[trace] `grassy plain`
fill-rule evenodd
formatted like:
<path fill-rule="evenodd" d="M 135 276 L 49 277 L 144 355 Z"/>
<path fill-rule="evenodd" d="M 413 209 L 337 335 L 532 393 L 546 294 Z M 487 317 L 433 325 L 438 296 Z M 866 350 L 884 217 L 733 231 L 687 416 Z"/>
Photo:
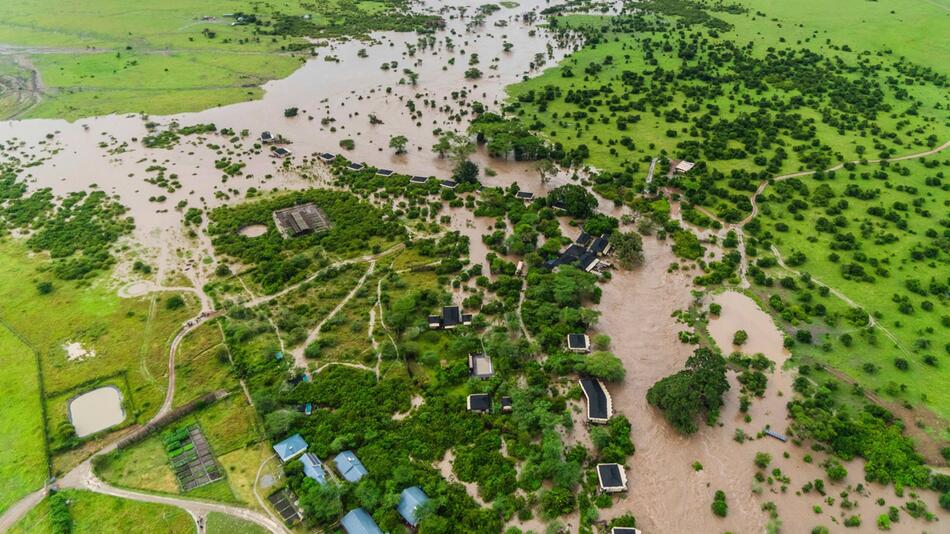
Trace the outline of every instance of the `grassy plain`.
<path fill-rule="evenodd" d="M 914 160 L 891 164 L 887 181 L 871 177 L 881 166 L 857 166 L 853 173 L 843 170 L 836 172 L 833 179 L 802 178 L 802 182 L 812 193 L 810 197 L 793 196 L 814 203 L 816 188 L 830 188 L 832 207 L 843 199 L 847 204 L 836 232 L 853 234 L 859 243 L 855 251 L 833 250 L 834 234 L 816 231 L 819 218 L 834 219 L 819 205 L 792 213 L 766 189 L 760 219 L 764 231 L 773 234 L 772 242 L 786 260 L 796 253 L 804 254 L 806 261 L 795 268 L 840 291 L 873 316 L 882 327 L 895 336 L 897 345 L 879 330 L 870 336 L 843 320 L 833 326 L 817 326 L 818 344 L 827 339 L 832 349 L 826 351 L 817 346 L 803 346 L 796 350 L 846 372 L 867 388 L 913 404 L 922 401 L 944 418 L 950 418 L 950 391 L 945 387 L 950 346 L 945 336 L 948 304 L 946 289 L 949 259 L 946 250 L 939 250 L 940 236 L 944 232 L 950 195 L 947 184 L 948 156 L 942 155 L 924 160 Z M 896 214 L 906 221 L 906 229 L 899 228 L 896 222 L 868 213 L 873 207 Z M 856 186 L 865 191 L 878 190 L 876 198 L 866 200 L 845 194 L 846 188 Z M 873 282 L 846 275 L 847 265 L 858 265 L 872 278 Z M 916 260 L 912 254 L 929 248 L 937 253 Z M 900 370 L 894 364 L 898 356 L 910 362 L 907 370 Z M 854 343 L 849 347 L 842 343 L 840 335 L 850 332 Z M 870 362 L 879 368 L 871 373 L 864 366 Z M 897 173 L 896 166 L 907 168 L 906 177 Z M 915 281 L 919 286 L 919 292 L 910 291 Z M 787 231 L 776 230 L 782 224 L 789 226 Z M 934 358 L 933 363 L 924 363 L 927 356 Z M 930 169 L 925 161 L 939 164 Z M 942 291 L 933 282 L 944 286 Z"/>
<path fill-rule="evenodd" d="M 4 392 L 0 405 L 0 442 L 7 444 L 0 451 L 0 476 L 5 482 L 0 490 L 0 512 L 24 495 L 40 487 L 47 477 L 47 462 L 41 403 L 41 391 L 34 352 L 4 327 L 0 325 L 0 386 L 0 391 Z"/>
<path fill-rule="evenodd" d="M 901 60 L 913 61 L 919 69 L 932 68 L 936 77 L 945 76 L 950 59 L 950 42 L 943 31 L 949 14 L 939 3 L 897 2 L 908 11 L 892 16 L 893 3 L 870 3 L 859 0 L 848 0 L 838 3 L 806 2 L 814 11 L 795 3 L 755 3 L 746 14 L 709 13 L 733 26 L 732 30 L 713 30 L 698 23 L 658 32 L 608 30 L 597 44 L 585 46 L 542 74 L 508 88 L 510 103 L 524 123 L 535 125 L 550 141 L 563 143 L 566 150 L 586 146 L 590 154 L 583 162 L 611 172 L 633 167 L 633 190 L 643 183 L 650 158 L 663 155 L 704 161 L 710 168 L 728 174 L 733 171 L 761 172 L 780 145 L 789 156 L 772 170 L 776 174 L 816 168 L 814 161 L 846 161 L 887 150 L 899 155 L 923 151 L 950 138 L 946 109 L 950 98 L 941 83 L 912 82 L 893 84 L 886 80 L 903 78 Z M 874 80 L 889 111 L 874 114 L 875 128 L 841 129 L 835 121 L 826 120 L 830 110 L 844 109 L 843 104 L 822 102 L 833 90 L 808 93 L 797 78 L 811 72 L 816 81 L 832 78 L 825 68 L 839 59 L 849 66 L 837 72 L 837 85 L 860 84 L 872 79 L 854 68 L 859 64 L 882 65 Z M 765 65 L 760 79 L 740 82 L 742 67 L 728 65 L 729 52 L 714 47 L 725 42 L 748 47 L 749 57 L 760 61 L 776 50 L 798 50 L 798 57 L 771 74 Z M 800 126 L 788 128 L 786 119 L 772 120 L 767 132 L 760 118 L 761 102 L 798 102 L 792 110 L 775 103 L 771 111 L 799 115 Z M 714 212 L 735 203 L 727 195 L 749 196 L 744 185 L 721 180 L 722 191 L 704 200 Z M 576 15 L 559 18 L 558 26 L 607 28 L 610 17 Z M 647 73 L 643 88 L 632 88 L 624 73 Z M 921 38 L 912 22 L 919 21 L 937 38 Z M 819 145 L 802 142 L 804 129 L 811 130 Z M 806 60 L 805 52 L 820 54 L 827 62 Z M 541 104 L 541 97 L 554 88 L 561 93 Z M 759 137 L 757 151 L 744 146 L 744 141 Z M 708 147 L 723 142 L 714 159 Z M 643 102 L 643 108 L 621 109 L 635 102 Z M 616 121 L 624 116 L 633 120 L 624 126 Z M 911 102 L 920 102 L 910 114 Z M 708 71 L 709 79 L 695 74 Z M 914 32 L 900 30 L 914 26 Z"/>
<path fill-rule="evenodd" d="M 73 534 L 97 534 L 107 532 L 121 532 L 125 534 L 152 534 L 156 532 L 171 534 L 190 534 L 196 531 L 194 520 L 184 510 L 170 506 L 128 500 L 81 490 L 66 490 L 62 493 L 67 497 L 69 504 L 68 508 L 73 521 L 72 530 Z M 54 532 L 50 514 L 49 500 L 47 498 L 34 508 L 9 530 L 10 534 L 50 534 Z"/>
<path fill-rule="evenodd" d="M 295 70 L 310 53 L 301 36 L 360 34 L 376 27 L 397 29 L 413 20 L 388 16 L 404 6 L 400 0 L 341 2 L 335 0 L 312 3 L 297 0 L 276 6 L 245 0 L 182 0 L 136 5 L 133 10 L 122 0 L 28 0 L 14 4 L 0 4 L 0 48 L 9 47 L 30 62 L 39 74 L 44 99 L 18 117 L 60 117 L 71 119 L 93 115 L 128 112 L 163 114 L 196 110 L 258 98 L 264 93 L 259 86 L 269 80 L 285 77 Z M 225 14 L 254 13 L 265 25 L 231 25 L 236 19 Z M 12 101 L 0 109 L 0 118 L 23 110 Z"/>
<path fill-rule="evenodd" d="M 166 379 L 167 347 L 171 336 L 184 320 L 192 314 L 196 303 L 191 295 L 183 295 L 188 305 L 171 311 L 163 303 L 172 295 L 163 295 L 152 305 L 149 298 L 119 299 L 106 274 L 80 283 L 55 280 L 50 294 L 39 294 L 36 283 L 51 280 L 43 255 L 30 254 L 20 242 L 8 238 L 0 242 L 0 317 L 39 352 L 43 377 L 42 392 L 47 408 L 50 448 L 55 452 L 69 446 L 69 430 L 62 425 L 67 417 L 67 402 L 74 395 L 107 381 L 123 389 L 131 421 L 143 421 L 152 415 L 162 403 Z M 84 349 L 95 351 L 95 356 L 69 361 L 64 343 L 81 343 Z"/>
<path fill-rule="evenodd" d="M 206 525 L 206 532 L 209 534 L 265 534 L 267 530 L 254 523 L 242 520 L 229 515 L 213 512 L 208 515 Z"/>

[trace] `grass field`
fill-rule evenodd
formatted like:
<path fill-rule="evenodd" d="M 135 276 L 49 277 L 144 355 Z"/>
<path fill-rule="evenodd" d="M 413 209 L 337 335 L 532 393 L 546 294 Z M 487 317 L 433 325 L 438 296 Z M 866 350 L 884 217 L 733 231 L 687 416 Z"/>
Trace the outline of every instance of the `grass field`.
<path fill-rule="evenodd" d="M 879 324 L 897 338 L 898 346 L 879 330 L 870 336 L 843 320 L 832 326 L 816 324 L 817 344 L 827 340 L 832 350 L 823 350 L 817 346 L 803 346 L 796 350 L 846 372 L 868 388 L 914 404 L 921 400 L 943 418 L 950 418 L 950 392 L 945 387 L 950 346 L 946 343 L 948 301 L 946 290 L 949 259 L 946 250 L 939 249 L 945 226 L 950 193 L 945 185 L 949 159 L 942 155 L 928 160 L 939 165 L 931 168 L 924 161 L 914 160 L 892 165 L 885 180 L 872 178 L 867 174 L 880 170 L 879 166 L 858 166 L 853 173 L 839 170 L 831 180 L 801 179 L 811 194 L 807 197 L 794 194 L 789 199 L 799 198 L 813 205 L 819 190 L 831 195 L 829 205 L 834 206 L 842 199 L 848 204 L 837 220 L 818 205 L 793 213 L 787 209 L 789 204 L 778 200 L 779 192 L 767 188 L 760 218 L 763 232 L 770 232 L 774 244 L 786 260 L 797 253 L 805 254 L 805 263 L 795 268 L 838 290 L 876 318 Z M 856 250 L 833 250 L 834 233 L 816 231 L 819 218 L 838 221 L 837 233 L 855 235 L 857 242 Z M 865 191 L 878 190 L 875 198 L 863 199 L 845 194 L 847 188 L 856 186 Z M 870 213 L 876 207 L 906 220 L 906 230 L 898 227 L 897 222 Z M 874 282 L 846 274 L 845 267 L 859 266 Z M 903 358 L 910 363 L 906 371 L 895 367 L 895 358 Z M 853 341 L 850 347 L 842 343 L 840 335 L 849 331 Z M 933 250 L 936 254 L 915 259 L 914 251 Z M 870 362 L 878 369 L 870 373 L 864 366 Z M 894 170 L 897 165 L 907 169 L 904 176 Z M 932 181 L 942 174 L 942 186 Z"/>
<path fill-rule="evenodd" d="M 41 394 L 36 361 L 31 349 L 0 325 L 0 388 L 4 393 L 0 405 L 0 442 L 7 444 L 0 451 L 0 476 L 5 482 L 0 490 L 0 512 L 24 495 L 40 487 L 47 477 L 47 462 L 41 405 Z"/>
<path fill-rule="evenodd" d="M 195 522 L 188 513 L 176 507 L 127 500 L 81 490 L 67 490 L 62 493 L 67 497 L 69 504 L 68 508 L 73 521 L 72 530 L 73 534 L 96 534 L 108 532 L 121 532 L 125 534 L 152 534 L 158 532 L 170 534 L 190 534 L 196 531 Z M 10 529 L 10 534 L 53 534 L 53 527 L 50 520 L 49 500 L 45 499 Z"/>
<path fill-rule="evenodd" d="M 0 317 L 39 352 L 43 377 L 43 398 L 47 408 L 50 447 L 54 452 L 71 447 L 70 429 L 62 425 L 67 416 L 67 402 L 74 395 L 93 388 L 100 382 L 115 384 L 123 390 L 130 421 L 144 421 L 158 410 L 163 398 L 166 379 L 167 347 L 171 336 L 184 320 L 192 314 L 196 303 L 192 295 L 183 295 L 189 305 L 175 310 L 168 310 L 163 302 L 171 295 L 162 295 L 153 306 L 148 298 L 120 299 L 109 285 L 109 276 L 103 275 L 81 283 L 54 281 L 52 293 L 40 295 L 35 284 L 51 279 L 42 256 L 32 255 L 17 241 L 5 239 L 0 242 Z M 70 361 L 64 348 L 65 343 L 80 343 L 86 351 L 95 351 L 95 356 Z M 24 368 L 19 380 L 35 381 L 36 371 Z"/>
<path fill-rule="evenodd" d="M 749 212 L 745 200 L 752 188 L 744 180 L 729 180 L 733 171 L 776 174 L 826 167 L 833 163 L 887 151 L 899 155 L 923 151 L 950 138 L 946 109 L 950 99 L 941 81 L 890 83 L 909 69 L 935 69 L 925 76 L 935 81 L 945 75 L 950 59 L 950 43 L 937 28 L 945 27 L 948 12 L 937 3 L 914 2 L 903 27 L 914 27 L 917 20 L 937 38 L 921 38 L 919 32 L 901 32 L 890 12 L 893 4 L 846 0 L 842 3 L 807 2 L 813 12 L 796 3 L 755 3 L 746 14 L 711 13 L 734 26 L 731 31 L 714 30 L 695 24 L 676 29 L 619 31 L 610 18 L 580 15 L 561 18 L 558 26 L 605 28 L 598 44 L 584 47 L 538 76 L 508 87 L 510 107 L 523 122 L 569 151 L 585 146 L 590 155 L 582 162 L 607 171 L 628 171 L 619 187 L 637 189 L 645 180 L 650 159 L 662 155 L 704 162 L 710 170 L 722 172 L 711 192 L 708 184 L 690 184 L 688 175 L 679 186 L 699 192 L 690 198 L 721 214 L 738 208 L 734 222 Z M 875 89 L 845 89 L 843 94 L 874 93 L 883 111 L 858 117 L 866 103 L 846 112 L 847 105 L 831 95 L 838 88 L 868 83 Z M 765 58 L 776 50 L 795 51 L 786 64 L 778 65 L 777 57 Z M 731 49 L 749 53 L 737 64 L 730 63 Z M 761 69 L 759 78 L 742 80 L 742 72 Z M 609 197 L 625 193 L 603 186 L 598 190 Z M 830 79 L 827 87 L 811 93 L 809 86 Z M 660 17 L 662 21 L 677 21 L 677 17 Z M 900 54 L 906 44 L 911 55 Z"/>
<path fill-rule="evenodd" d="M 224 514 L 213 512 L 208 515 L 206 525 L 206 530 L 207 534 L 265 534 L 267 530 L 254 523 L 249 522 Z"/>
<path fill-rule="evenodd" d="M 252 486 L 257 467 L 263 459 L 258 428 L 254 411 L 239 390 L 230 396 L 181 420 L 175 425 L 198 424 L 201 428 L 226 476 L 223 480 L 187 492 L 189 497 L 251 505 L 256 502 L 253 497 Z M 96 463 L 96 471 L 102 479 L 116 486 L 170 494 L 181 494 L 178 482 L 172 470 L 160 434 L 156 434 L 129 448 L 114 452 Z"/>
<path fill-rule="evenodd" d="M 310 52 L 301 36 L 360 34 L 374 28 L 399 29 L 414 22 L 389 15 L 402 7 L 402 0 L 339 2 L 335 0 L 312 3 L 296 0 L 278 5 L 262 4 L 249 0 L 182 0 L 136 5 L 133 10 L 122 0 L 28 0 L 15 4 L 0 4 L 0 44 L 20 50 L 39 74 L 45 95 L 41 103 L 17 117 L 77 117 L 126 112 L 162 114 L 196 110 L 258 98 L 263 94 L 259 86 L 269 80 L 285 77 L 295 70 Z M 266 24 L 260 34 L 254 24 L 232 25 L 234 13 L 253 13 Z M 0 107 L 0 118 L 19 110 L 12 101 L 7 109 Z M 275 30 L 275 22 L 290 22 L 281 30 Z M 287 51 L 295 46 L 304 49 L 298 53 Z M 303 25 L 303 15 L 312 15 Z"/>

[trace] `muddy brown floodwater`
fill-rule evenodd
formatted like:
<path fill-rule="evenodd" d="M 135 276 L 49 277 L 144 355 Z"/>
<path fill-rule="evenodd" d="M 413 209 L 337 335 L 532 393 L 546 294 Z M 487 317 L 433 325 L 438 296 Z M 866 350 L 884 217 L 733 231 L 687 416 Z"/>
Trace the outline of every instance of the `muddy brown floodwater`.
<path fill-rule="evenodd" d="M 877 532 L 875 518 L 908 499 L 897 499 L 892 489 L 864 482 L 864 495 L 851 491 L 848 498 L 857 504 L 853 510 L 841 510 L 839 492 L 863 482 L 863 464 L 859 461 L 844 463 L 849 472 L 845 482 L 834 484 L 826 482 L 827 494 L 835 498 L 835 506 L 829 506 L 817 492 L 803 493 L 799 491 L 806 482 L 825 477 L 819 465 L 827 456 L 770 438 L 755 438 L 766 425 L 783 433 L 787 425 L 785 403 L 790 399 L 792 375 L 780 369 L 788 356 L 782 344 L 783 337 L 770 318 L 751 298 L 730 290 L 712 298 L 722 306 L 721 317 L 710 320 L 709 332 L 726 355 L 733 350 L 731 339 L 736 329 L 745 329 L 750 336 L 743 350 L 748 353 L 761 352 L 776 362 L 776 371 L 770 375 L 765 398 L 753 400 L 749 413 L 752 422 L 746 424 L 739 410 L 739 386 L 733 373 L 718 426 L 703 426 L 690 438 L 677 433 L 646 401 L 646 392 L 656 381 L 681 369 L 693 347 L 679 342 L 676 333 L 687 328 L 671 317 L 674 310 L 687 308 L 692 300 L 690 277 L 678 271 L 666 273 L 666 267 L 675 260 L 668 245 L 649 238 L 644 240 L 646 260 L 642 267 L 632 272 L 617 272 L 605 288 L 599 309 L 603 314 L 597 329 L 612 337 L 613 350 L 624 362 L 628 376 L 622 384 L 609 386 L 616 410 L 630 418 L 637 451 L 629 462 L 630 492 L 601 516 L 607 518 L 631 511 L 645 532 L 709 532 L 763 533 L 769 518 L 761 506 L 768 501 L 776 503 L 783 532 L 806 533 L 817 525 L 825 525 L 833 532 L 844 531 L 843 518 L 856 514 L 862 516 L 862 526 L 847 532 Z M 783 494 L 780 483 L 760 484 L 761 494 L 753 493 L 755 469 L 753 461 L 756 452 L 768 452 L 773 458 L 770 469 L 778 468 L 792 480 Z M 891 526 L 895 532 L 940 531 L 939 524 L 914 520 L 902 512 L 901 522 Z M 717 518 L 709 509 L 716 490 L 724 490 L 730 510 L 726 518 Z M 939 510 L 933 493 L 920 495 L 932 511 Z M 732 439 L 740 427 L 750 438 L 743 445 Z M 814 460 L 810 465 L 802 459 L 809 452 Z M 694 461 L 703 465 L 700 471 L 693 470 Z M 877 505 L 876 499 L 885 498 L 885 506 Z M 814 513 L 815 505 L 821 506 L 821 513 Z"/>

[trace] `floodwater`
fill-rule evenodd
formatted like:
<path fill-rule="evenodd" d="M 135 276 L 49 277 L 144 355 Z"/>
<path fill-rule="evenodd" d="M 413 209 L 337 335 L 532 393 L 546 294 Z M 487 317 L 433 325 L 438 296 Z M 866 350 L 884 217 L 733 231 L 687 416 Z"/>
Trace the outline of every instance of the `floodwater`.
<path fill-rule="evenodd" d="M 125 420 L 125 413 L 122 406 L 122 394 L 115 386 L 105 386 L 82 394 L 74 398 L 69 405 L 69 416 L 78 437 L 84 437 L 101 431 L 121 423 Z"/>
<path fill-rule="evenodd" d="M 692 300 L 690 277 L 678 270 L 668 274 L 665 267 L 675 260 L 668 245 L 647 237 L 644 241 L 646 263 L 633 272 L 615 272 L 599 307 L 603 314 L 597 329 L 611 336 L 614 353 L 624 361 L 628 376 L 622 384 L 609 386 L 616 410 L 630 418 L 636 451 L 629 463 L 630 491 L 615 505 L 601 514 L 605 519 L 631 511 L 645 532 L 675 532 L 728 531 L 746 533 L 763 532 L 770 518 L 761 505 L 771 501 L 777 506 L 783 532 L 810 532 L 815 525 L 825 525 L 834 532 L 842 529 L 845 516 L 862 515 L 862 525 L 847 532 L 876 532 L 875 517 L 906 500 L 895 498 L 892 488 L 865 483 L 861 461 L 846 462 L 849 475 L 841 484 L 826 483 L 827 495 L 835 498 L 835 506 L 829 506 L 817 492 L 799 492 L 804 483 L 825 477 L 820 464 L 827 455 L 765 437 L 756 439 L 756 434 L 767 426 L 784 433 L 787 426 L 785 402 L 790 401 L 792 376 L 780 369 L 788 355 L 782 344 L 782 335 L 766 313 L 749 297 L 731 290 L 712 298 L 723 307 L 719 318 L 710 320 L 709 331 L 724 353 L 732 352 L 732 334 L 741 327 L 750 335 L 743 352 L 761 352 L 776 363 L 776 371 L 771 374 L 765 398 L 754 399 L 748 413 L 752 421 L 746 424 L 739 410 L 739 386 L 732 372 L 729 377 L 730 384 L 717 426 L 700 425 L 700 430 L 689 438 L 678 433 L 646 401 L 646 392 L 656 381 L 681 369 L 694 346 L 682 344 L 675 335 L 688 328 L 670 316 L 673 311 L 687 308 Z M 766 452 L 773 456 L 769 471 L 777 467 L 792 480 L 783 493 L 780 483 L 755 483 L 755 453 Z M 938 531 L 939 527 L 904 515 L 891 527 L 894 532 Z M 724 490 L 730 510 L 726 518 L 717 518 L 709 508 L 716 490 Z M 852 491 L 847 498 L 857 504 L 851 511 L 840 508 L 840 492 L 864 482 L 863 495 Z M 931 511 L 940 510 L 932 493 L 921 495 Z M 734 440 L 738 428 L 751 438 L 740 444 Z M 812 464 L 802 460 L 807 453 L 813 456 Z M 883 507 L 874 502 L 880 497 L 887 501 Z M 693 470 L 694 461 L 703 465 L 700 471 Z M 823 510 L 817 515 L 812 508 L 817 505 Z"/>
<path fill-rule="evenodd" d="M 580 43 L 575 40 L 558 45 L 543 27 L 521 21 L 522 14 L 548 6 L 544 0 L 527 0 L 488 16 L 483 27 L 468 27 L 479 1 L 467 0 L 441 2 L 433 0 L 420 4 L 423 9 L 442 14 L 448 26 L 435 34 L 435 44 L 422 48 L 415 33 L 377 32 L 370 41 L 332 42 L 287 78 L 266 83 L 263 99 L 171 116 L 112 115 L 82 119 L 72 124 L 61 120 L 21 120 L 0 122 L 0 156 L 28 161 L 39 156 L 46 160 L 23 173 L 31 188 L 49 187 L 58 195 L 95 187 L 114 195 L 135 220 L 136 229 L 126 244 L 144 249 L 138 256 L 155 267 L 159 274 L 183 273 L 198 287 L 211 278 L 212 263 L 199 261 L 213 254 L 206 235 L 189 238 L 182 229 L 182 203 L 207 210 L 225 203 L 241 201 L 252 188 L 260 191 L 299 189 L 321 184 L 328 174 L 323 164 L 304 163 L 306 156 L 326 151 L 338 152 L 341 139 L 353 139 L 356 147 L 345 154 L 349 159 L 416 175 L 448 176 L 452 164 L 431 152 L 438 128 L 463 131 L 469 116 L 457 116 L 476 100 L 496 111 L 505 97 L 505 87 L 543 69 L 531 66 L 539 53 L 548 68 Z M 235 148 L 220 134 L 186 136 L 171 149 L 146 149 L 142 144 L 148 120 L 160 125 L 214 123 L 219 129 L 250 130 Z M 529 163 L 489 159 L 481 150 L 472 159 L 495 170 L 497 175 L 483 178 L 487 186 L 518 183 L 522 189 L 541 193 L 570 179 L 563 173 L 544 186 Z M 293 166 L 287 171 L 264 150 L 254 153 L 253 144 L 264 129 L 289 139 Z M 154 166 L 165 167 L 166 177 L 175 174 L 182 187 L 172 191 L 146 181 L 154 178 Z M 214 163 L 224 156 L 245 164 L 242 175 L 225 178 Z M 409 140 L 408 154 L 395 155 L 388 145 L 390 137 L 404 134 Z M 484 77 L 468 81 L 464 75 L 475 53 Z M 418 74 L 416 86 L 408 83 L 403 68 Z M 298 117 L 284 117 L 285 108 L 299 107 Z M 381 64 L 395 62 L 398 68 L 383 70 Z M 459 16 L 457 7 L 467 7 L 467 16 Z M 370 125 L 370 115 L 374 115 L 383 123 Z M 503 42 L 513 43 L 510 52 L 503 51 Z M 326 61 L 328 55 L 340 61 Z"/>

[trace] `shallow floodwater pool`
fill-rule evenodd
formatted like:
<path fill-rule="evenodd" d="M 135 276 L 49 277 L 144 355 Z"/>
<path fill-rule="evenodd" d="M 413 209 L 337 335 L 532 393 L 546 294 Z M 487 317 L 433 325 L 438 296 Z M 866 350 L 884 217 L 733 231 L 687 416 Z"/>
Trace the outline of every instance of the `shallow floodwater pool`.
<path fill-rule="evenodd" d="M 122 405 L 122 394 L 115 386 L 105 386 L 77 396 L 69 403 L 69 416 L 78 437 L 82 437 L 90 435 L 116 425 L 124 421 L 125 415 Z"/>

